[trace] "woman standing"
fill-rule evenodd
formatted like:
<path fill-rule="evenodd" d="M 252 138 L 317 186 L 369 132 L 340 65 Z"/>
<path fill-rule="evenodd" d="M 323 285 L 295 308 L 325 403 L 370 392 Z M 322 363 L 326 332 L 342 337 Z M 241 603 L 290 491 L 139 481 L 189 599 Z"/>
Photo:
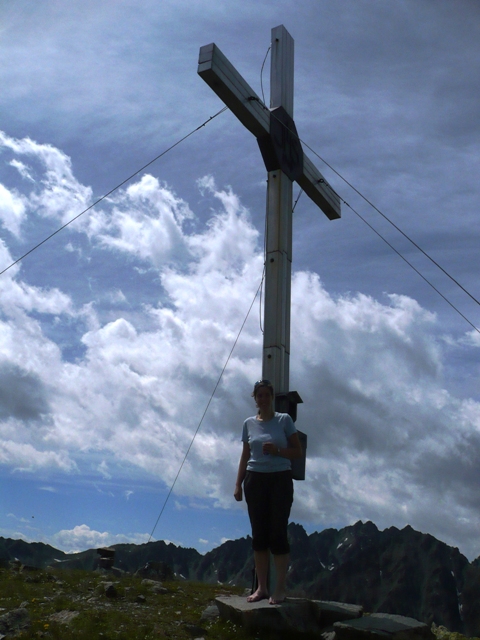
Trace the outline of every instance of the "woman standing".
<path fill-rule="evenodd" d="M 244 489 L 252 530 L 252 541 L 258 585 L 257 590 L 246 599 L 251 603 L 268 598 L 268 581 L 269 550 L 273 554 L 276 572 L 276 585 L 273 593 L 269 600 L 270 604 L 279 604 L 285 600 L 286 592 L 286 577 L 289 564 L 289 545 L 287 535 L 288 520 L 293 499 L 293 484 L 290 460 L 302 457 L 302 449 L 294 423 L 288 414 L 274 412 L 274 388 L 268 380 L 261 380 L 255 383 L 252 395 L 258 408 L 258 414 L 245 420 L 242 433 L 243 449 L 240 459 L 234 496 L 237 501 L 242 501 L 242 482 Z"/>

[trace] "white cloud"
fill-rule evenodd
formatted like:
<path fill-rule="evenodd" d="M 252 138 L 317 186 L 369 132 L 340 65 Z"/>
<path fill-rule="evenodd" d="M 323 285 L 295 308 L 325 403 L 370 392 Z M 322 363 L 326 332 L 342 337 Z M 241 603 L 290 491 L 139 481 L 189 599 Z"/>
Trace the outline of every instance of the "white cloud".
<path fill-rule="evenodd" d="M 75 471 L 76 467 L 75 463 L 70 459 L 67 452 L 48 451 L 36 449 L 34 446 L 28 443 L 15 442 L 10 440 L 4 440 L 0 442 L 0 464 L 7 465 L 15 471 L 36 471 L 46 469 L 50 471 L 57 470 L 65 472 Z"/>
<path fill-rule="evenodd" d="M 9 164 L 17 170 L 23 179 L 30 180 L 28 181 L 35 182 L 31 174 L 29 167 L 22 162 L 14 158 Z"/>
<path fill-rule="evenodd" d="M 98 297 L 77 307 L 71 291 L 34 287 L 20 279 L 20 271 L 2 280 L 0 340 L 10 386 L 23 379 L 24 398 L 36 397 L 26 416 L 8 396 L 0 399 L 6 418 L 2 424 L 0 460 L 6 467 L 24 470 L 57 470 L 118 478 L 140 473 L 172 485 L 260 281 L 264 257 L 259 236 L 239 198 L 229 189 L 218 189 L 211 178 L 202 179 L 200 188 L 214 196 L 219 206 L 204 229 L 195 232 L 185 223 L 193 217 L 188 205 L 152 176 L 144 176 L 77 227 L 78 239 L 90 239 L 90 251 L 107 251 L 118 260 L 136 258 L 158 274 L 158 291 L 131 317 L 119 310 L 104 321 L 97 312 Z M 296 272 L 292 284 L 292 385 L 305 401 L 299 408 L 298 426 L 309 434 L 307 481 L 297 484 L 293 517 L 322 526 L 369 518 L 381 526 L 412 524 L 475 553 L 479 523 L 476 462 L 480 454 L 480 404 L 473 399 L 460 399 L 447 389 L 443 375 L 445 345 L 435 316 L 407 295 L 391 295 L 380 301 L 361 293 L 332 297 L 315 273 Z M 211 500 L 216 508 L 233 508 L 233 484 L 239 457 L 241 423 L 253 410 L 251 382 L 259 377 L 262 339 L 256 311 L 249 319 L 176 484 L 175 494 Z M 48 145 L 7 140 L 12 151 L 42 160 L 46 177 L 35 197 L 45 206 L 44 216 L 61 216 L 59 202 L 81 193 L 86 199 L 90 191 L 75 181 L 68 158 Z M 73 363 L 66 361 L 39 314 L 57 319 L 56 331 L 68 326 L 68 321 L 89 319 L 88 329 L 79 336 L 85 353 Z M 74 549 L 113 544 L 117 537 L 81 526 L 56 534 L 56 546 Z M 46 197 L 64 178 L 68 186 L 59 199 Z M 117 280 L 115 287 L 99 296 L 122 302 Z M 447 349 L 458 346 L 453 337 Z"/>
<path fill-rule="evenodd" d="M 107 461 L 103 460 L 102 461 L 97 467 L 98 472 L 105 478 L 107 479 L 111 479 L 112 477 L 108 467 Z"/>
<path fill-rule="evenodd" d="M 3 225 L 9 232 L 18 237 L 20 234 L 21 225 L 25 217 L 26 209 L 24 199 L 12 190 L 8 190 L 0 183 L 0 219 Z"/>
<path fill-rule="evenodd" d="M 467 345 L 476 347 L 480 347 L 480 333 L 476 331 L 469 331 L 465 337 L 465 341 Z"/>
<path fill-rule="evenodd" d="M 18 522 L 26 524 L 30 522 L 29 520 L 25 518 L 19 517 L 12 513 L 8 513 L 7 516 L 9 518 L 13 519 Z"/>
<path fill-rule="evenodd" d="M 10 137 L 0 130 L 0 147 L 7 149 L 20 156 L 26 155 L 34 159 L 37 165 L 37 173 L 41 173 L 41 177 L 36 176 L 32 171 L 29 176 L 34 185 L 33 190 L 22 199 L 22 207 L 42 216 L 55 218 L 64 224 L 84 210 L 90 203 L 92 191 L 89 187 L 85 187 L 76 180 L 73 174 L 70 158 L 62 152 L 49 144 L 40 144 L 28 138 L 18 140 Z M 13 166 L 24 176 L 25 172 L 23 163 L 14 162 Z M 23 209 L 21 213 L 23 218 Z"/>
<path fill-rule="evenodd" d="M 72 530 L 62 530 L 54 534 L 51 538 L 51 544 L 57 548 L 68 553 L 76 553 L 88 549 L 95 548 L 108 547 L 116 544 L 127 543 L 142 544 L 148 542 L 150 537 L 148 534 L 136 533 L 129 535 L 124 535 L 114 534 L 107 532 L 100 532 L 92 529 L 85 524 L 75 526 Z"/>
<path fill-rule="evenodd" d="M 26 312 L 29 313 L 34 312 L 55 315 L 65 314 L 69 315 L 73 315 L 73 308 L 70 297 L 56 288 L 52 289 L 30 286 L 25 283 L 9 280 L 8 276 L 0 281 L 0 291 L 3 298 L 3 312 L 11 316 Z"/>
<path fill-rule="evenodd" d="M 118 303 L 122 303 L 127 301 L 127 299 L 124 293 L 119 289 L 117 289 L 117 290 L 109 292 L 108 291 L 107 297 L 110 301 L 113 304 Z"/>
<path fill-rule="evenodd" d="M 167 263 L 182 261 L 188 251 L 188 245 L 182 231 L 182 223 L 193 216 L 187 205 L 173 194 L 165 185 L 161 186 L 158 180 L 150 175 L 144 175 L 140 180 L 112 198 L 113 206 L 110 214 L 95 214 L 89 218 L 89 233 L 105 246 L 136 256 L 143 260 L 151 261 L 157 268 L 161 268 Z"/>

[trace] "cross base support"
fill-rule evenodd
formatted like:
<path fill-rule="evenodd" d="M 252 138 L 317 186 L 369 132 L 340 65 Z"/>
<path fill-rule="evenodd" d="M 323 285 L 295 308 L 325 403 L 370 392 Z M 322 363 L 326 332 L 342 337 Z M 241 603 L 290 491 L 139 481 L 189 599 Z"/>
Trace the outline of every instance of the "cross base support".
<path fill-rule="evenodd" d="M 297 391 L 291 391 L 289 392 L 276 394 L 275 399 L 275 411 L 283 413 L 288 413 L 295 423 L 297 416 L 297 405 L 304 402 L 303 401 Z M 292 460 L 292 476 L 294 480 L 305 480 L 306 458 L 307 440 L 307 436 L 304 432 L 297 430 L 303 454 L 301 458 Z"/>
<path fill-rule="evenodd" d="M 282 413 L 288 413 L 291 417 L 294 422 L 296 421 L 297 417 L 297 405 L 304 402 L 303 401 L 297 391 L 290 391 L 286 393 L 280 393 L 276 394 L 275 399 L 275 410 Z"/>

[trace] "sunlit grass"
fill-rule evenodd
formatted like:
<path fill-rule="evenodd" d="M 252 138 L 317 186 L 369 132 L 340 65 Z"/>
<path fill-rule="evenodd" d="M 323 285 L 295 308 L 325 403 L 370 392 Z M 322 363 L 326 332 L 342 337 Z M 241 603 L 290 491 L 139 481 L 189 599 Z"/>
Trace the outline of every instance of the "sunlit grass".
<path fill-rule="evenodd" d="M 77 570 L 57 569 L 27 573 L 0 569 L 0 615 L 21 607 L 27 608 L 30 620 L 29 627 L 16 635 L 21 638 L 49 638 L 61 640 L 72 638 L 83 640 L 143 640 L 163 638 L 192 639 L 192 628 L 198 628 L 197 638 L 201 635 L 201 629 L 211 639 L 252 638 L 239 629 L 234 629 L 231 624 L 218 620 L 213 622 L 200 620 L 202 613 L 218 594 L 238 594 L 243 590 L 234 588 L 196 583 L 174 581 L 163 583 L 167 593 L 155 594 L 148 585 L 144 585 L 141 578 L 126 574 L 121 577 Z M 60 612 L 74 612 L 78 614 L 66 625 L 51 618 Z M 108 581 L 114 583 L 117 597 L 106 597 L 105 585 Z"/>
<path fill-rule="evenodd" d="M 443 626 L 437 626 L 432 624 L 432 630 L 437 639 L 438 640 L 480 640 L 479 638 L 475 637 L 476 638 L 469 637 L 468 639 L 463 635 L 457 632 L 451 632 Z"/>
<path fill-rule="evenodd" d="M 151 640 L 166 638 L 178 640 L 206 637 L 210 640 L 267 640 L 277 636 L 264 633 L 250 634 L 230 621 L 216 620 L 210 621 L 201 619 L 202 613 L 215 599 L 216 595 L 237 594 L 242 593 L 243 589 L 218 585 L 180 581 L 172 581 L 161 583 L 166 589 L 166 593 L 155 593 L 148 584 L 142 584 L 142 578 L 126 574 L 121 576 L 77 570 L 53 569 L 30 572 L 21 572 L 9 569 L 0 569 L 0 616 L 21 607 L 29 612 L 29 627 L 18 632 L 15 636 L 26 640 L 39 638 L 61 640 L 68 638 L 83 640 Z M 464 636 L 433 625 L 432 630 L 438 640 L 464 640 Z M 105 590 L 106 583 L 114 583 L 116 597 L 107 597 Z M 56 615 L 69 619 L 67 624 L 55 619 Z"/>

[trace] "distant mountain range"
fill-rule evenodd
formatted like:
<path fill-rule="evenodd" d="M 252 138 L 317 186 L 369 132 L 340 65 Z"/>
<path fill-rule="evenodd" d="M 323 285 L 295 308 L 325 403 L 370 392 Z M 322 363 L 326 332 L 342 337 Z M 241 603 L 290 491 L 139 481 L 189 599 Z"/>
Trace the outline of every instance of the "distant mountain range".
<path fill-rule="evenodd" d="M 430 535 L 416 531 L 409 526 L 401 530 L 394 527 L 381 531 L 371 522 L 358 523 L 340 530 L 330 529 L 308 535 L 300 524 L 290 523 L 289 530 L 291 545 L 291 567 L 289 573 L 289 587 L 292 593 L 314 599 L 338 601 L 362 605 L 366 612 L 394 613 L 415 618 L 428 624 L 433 622 L 469 636 L 480 636 L 480 557 L 471 563 L 455 548 L 449 546 Z M 253 560 L 251 548 L 251 538 L 228 541 L 202 556 L 194 549 L 180 547 L 160 541 L 141 545 L 127 544 L 115 545 L 115 567 L 133 573 L 150 562 L 157 566 L 163 562 L 185 579 L 214 583 L 225 583 L 248 587 L 252 584 Z M 0 537 L 0 563 L 6 564 L 15 558 L 24 564 L 44 568 L 50 565 L 92 570 L 98 567 L 99 553 L 94 549 L 75 554 L 67 554 L 42 543 L 30 543 Z"/>

